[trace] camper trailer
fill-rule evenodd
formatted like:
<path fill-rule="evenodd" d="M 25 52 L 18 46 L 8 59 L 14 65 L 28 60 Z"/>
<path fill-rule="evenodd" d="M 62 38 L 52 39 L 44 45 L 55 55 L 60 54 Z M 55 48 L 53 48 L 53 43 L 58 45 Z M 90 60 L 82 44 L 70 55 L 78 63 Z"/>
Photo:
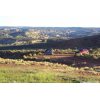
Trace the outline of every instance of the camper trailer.
<path fill-rule="evenodd" d="M 82 55 L 86 55 L 89 54 L 89 50 L 87 49 L 80 49 L 79 51 L 75 52 L 75 56 L 78 54 Z"/>
<path fill-rule="evenodd" d="M 46 55 L 52 55 L 53 53 L 53 49 L 46 49 L 44 53 Z"/>

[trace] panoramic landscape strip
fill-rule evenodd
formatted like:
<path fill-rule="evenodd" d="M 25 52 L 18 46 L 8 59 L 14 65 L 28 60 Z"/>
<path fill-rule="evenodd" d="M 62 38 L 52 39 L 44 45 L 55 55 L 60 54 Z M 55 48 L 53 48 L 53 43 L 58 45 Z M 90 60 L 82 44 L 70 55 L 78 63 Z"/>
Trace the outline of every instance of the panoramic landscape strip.
<path fill-rule="evenodd" d="M 83 82 L 99 83 L 100 81 L 100 28 L 92 27 L 82 28 L 84 27 L 20 27 L 22 26 L 17 27 L 13 27 L 1 26 L 0 29 L 0 82 L 3 83 L 85 83 Z"/>

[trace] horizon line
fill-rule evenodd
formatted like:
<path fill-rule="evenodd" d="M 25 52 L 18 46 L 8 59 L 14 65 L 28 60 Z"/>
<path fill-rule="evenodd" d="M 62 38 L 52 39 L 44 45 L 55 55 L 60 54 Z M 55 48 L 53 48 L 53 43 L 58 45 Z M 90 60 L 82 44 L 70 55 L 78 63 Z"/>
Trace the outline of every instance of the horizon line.
<path fill-rule="evenodd" d="M 66 27 L 67 29 L 67 27 L 72 28 L 100 28 L 100 27 L 94 26 L 26 26 L 22 25 L 14 26 L 10 25 L 12 26 L 8 25 L 9 26 L 4 25 L 0 25 L 0 27 L 60 27 L 58 28 L 62 27 Z"/>

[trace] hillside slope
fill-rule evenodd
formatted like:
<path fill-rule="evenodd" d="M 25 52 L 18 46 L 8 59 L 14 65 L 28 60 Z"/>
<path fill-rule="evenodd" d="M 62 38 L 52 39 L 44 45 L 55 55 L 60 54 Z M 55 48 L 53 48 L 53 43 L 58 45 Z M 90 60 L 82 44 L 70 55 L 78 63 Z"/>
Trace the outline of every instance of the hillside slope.
<path fill-rule="evenodd" d="M 73 39 L 66 41 L 62 42 L 61 45 L 63 48 L 65 45 L 65 48 L 70 47 L 70 48 L 77 47 L 82 47 L 80 48 L 84 47 L 88 48 L 89 47 L 100 47 L 100 35 L 96 35 L 94 36 L 90 36 L 82 38 Z"/>
<path fill-rule="evenodd" d="M 39 43 L 27 45 L 13 46 L 8 46 L 0 47 L 0 50 L 7 50 L 11 49 L 9 50 L 14 49 L 39 49 L 54 48 L 59 49 L 74 48 L 76 47 L 81 48 L 99 48 L 100 46 L 100 35 L 96 35 L 94 36 L 90 36 L 82 38 L 73 39 L 69 40 L 62 40 L 58 41 L 54 40 L 48 40 L 47 43 Z"/>
<path fill-rule="evenodd" d="M 48 39 L 58 39 L 67 40 L 72 39 L 85 37 L 87 36 L 100 35 L 100 28 L 92 27 L 93 28 L 87 27 L 88 28 L 83 27 L 85 28 L 81 27 L 0 27 L 0 46 L 5 46 L 10 45 L 14 46 L 15 45 L 24 45 L 33 44 L 34 42 L 36 43 L 39 41 L 37 40 L 42 41 L 42 40 L 44 41 Z M 6 41 L 3 40 L 7 39 L 6 40 Z"/>

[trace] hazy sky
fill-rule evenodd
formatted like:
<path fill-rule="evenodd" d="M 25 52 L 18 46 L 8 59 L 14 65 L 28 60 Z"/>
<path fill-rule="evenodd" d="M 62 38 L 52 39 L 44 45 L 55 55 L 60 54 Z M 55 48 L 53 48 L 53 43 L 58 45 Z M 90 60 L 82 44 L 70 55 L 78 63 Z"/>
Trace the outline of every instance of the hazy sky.
<path fill-rule="evenodd" d="M 68 26 L 72 27 L 73 26 L 78 27 L 76 26 L 85 27 L 100 27 L 100 0 L 0 0 L 0 26 L 36 26 L 59 26 L 63 27 L 64 26 Z"/>

